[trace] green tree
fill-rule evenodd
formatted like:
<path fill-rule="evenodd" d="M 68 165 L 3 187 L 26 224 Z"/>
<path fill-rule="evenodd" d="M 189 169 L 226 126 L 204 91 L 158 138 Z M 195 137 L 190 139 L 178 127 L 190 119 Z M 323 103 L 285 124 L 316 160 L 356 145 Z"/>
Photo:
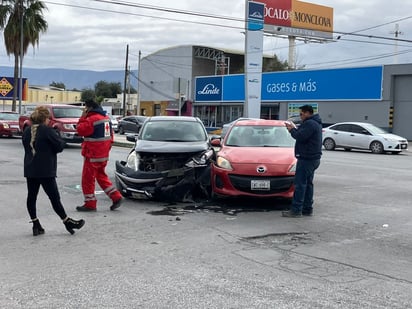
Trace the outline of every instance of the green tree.
<path fill-rule="evenodd" d="M 14 55 L 15 64 L 14 65 L 14 89 L 18 89 L 19 65 L 19 60 L 22 59 L 27 52 L 29 45 L 34 47 L 39 45 L 40 34 L 46 32 L 48 28 L 48 25 L 43 15 L 43 11 L 48 9 L 42 1 L 32 0 L 2 0 L 0 6 L 0 29 L 4 31 L 4 38 L 6 51 L 9 56 Z M 17 94 L 15 90 L 12 105 L 12 110 L 16 112 L 16 104 Z M 21 24 L 23 24 L 23 54 L 21 54 Z"/>
<path fill-rule="evenodd" d="M 114 82 L 100 81 L 95 84 L 95 89 L 96 97 L 107 98 L 116 98 L 117 94 L 121 94 L 122 92 L 122 88 L 120 82 Z"/>
<path fill-rule="evenodd" d="M 85 88 L 87 89 L 83 89 L 81 93 L 81 101 L 84 102 L 88 100 L 96 100 L 95 90 L 94 92 L 94 90 L 90 88 Z"/>
<path fill-rule="evenodd" d="M 276 53 L 273 57 L 269 58 L 263 58 L 262 68 L 262 72 L 270 72 L 283 71 L 287 71 L 289 67 L 289 65 L 287 61 L 286 60 L 282 62 L 277 56 Z"/>
<path fill-rule="evenodd" d="M 58 88 L 62 89 L 66 89 L 65 84 L 62 82 L 57 82 L 53 81 L 53 82 L 49 84 L 49 86 Z"/>

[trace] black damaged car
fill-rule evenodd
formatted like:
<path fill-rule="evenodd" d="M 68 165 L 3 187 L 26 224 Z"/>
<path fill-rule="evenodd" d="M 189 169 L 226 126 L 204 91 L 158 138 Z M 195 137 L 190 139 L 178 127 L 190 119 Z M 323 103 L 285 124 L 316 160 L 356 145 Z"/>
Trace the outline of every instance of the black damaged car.
<path fill-rule="evenodd" d="M 136 142 L 134 148 L 129 154 L 125 161 L 116 161 L 115 183 L 117 187 L 123 196 L 138 199 L 152 199 L 172 202 L 181 201 L 192 201 L 209 198 L 211 193 L 210 176 L 211 163 L 215 158 L 215 152 L 211 145 L 207 132 L 202 122 L 197 117 L 179 116 L 155 116 L 147 118 L 138 135 L 134 136 Z"/>

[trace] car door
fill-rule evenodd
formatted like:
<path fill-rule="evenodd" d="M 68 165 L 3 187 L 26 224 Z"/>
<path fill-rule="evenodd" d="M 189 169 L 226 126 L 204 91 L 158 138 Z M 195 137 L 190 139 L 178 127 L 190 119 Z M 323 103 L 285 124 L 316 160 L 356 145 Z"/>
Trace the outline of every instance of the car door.
<path fill-rule="evenodd" d="M 340 124 L 330 127 L 331 131 L 330 137 L 335 141 L 336 146 L 340 146 L 345 147 L 349 145 L 351 141 L 351 136 L 350 138 L 351 130 L 351 125 L 349 124 Z"/>
<path fill-rule="evenodd" d="M 135 132 L 135 125 L 136 127 L 135 119 L 132 117 L 125 117 L 124 120 L 123 124 L 123 128 L 125 132 Z"/>
<path fill-rule="evenodd" d="M 351 133 L 349 136 L 350 139 L 349 144 L 352 145 L 352 148 L 366 149 L 370 149 L 369 148 L 370 143 L 373 138 L 373 137 L 370 132 L 360 125 L 356 124 L 352 124 L 350 130 L 351 128 Z"/>
<path fill-rule="evenodd" d="M 137 118 L 133 117 L 131 117 L 130 120 L 129 125 L 129 129 L 127 130 L 134 133 L 138 133 L 139 129 L 139 126 Z"/>

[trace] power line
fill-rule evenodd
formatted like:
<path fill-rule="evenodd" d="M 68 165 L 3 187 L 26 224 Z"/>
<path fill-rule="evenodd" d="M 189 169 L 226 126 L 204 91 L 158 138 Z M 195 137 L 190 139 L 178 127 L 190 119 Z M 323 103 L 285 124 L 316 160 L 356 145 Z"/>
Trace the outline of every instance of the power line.
<path fill-rule="evenodd" d="M 122 1 L 98 0 L 88 0 L 94 2 L 108 4 L 122 6 L 140 8 L 150 10 L 160 11 L 168 13 L 187 15 L 199 17 L 211 18 L 221 20 L 233 21 L 242 23 L 242 26 L 235 26 L 201 22 L 197 21 L 192 21 L 170 18 L 127 12 L 120 12 L 115 10 L 101 9 L 98 8 L 75 5 L 58 3 L 49 1 L 43 1 L 46 3 L 57 5 L 100 11 L 114 13 L 161 19 L 170 20 L 180 22 L 190 23 L 221 27 L 244 30 L 245 18 L 235 18 L 227 16 L 203 13 L 193 11 L 173 9 L 169 8 L 134 3 Z M 393 21 L 351 32 L 335 31 L 331 32 L 338 34 L 337 38 L 338 40 L 345 36 L 349 35 L 376 39 L 387 40 L 400 41 L 412 43 L 412 40 L 410 40 L 366 34 L 357 33 L 383 26 L 412 18 L 412 16 L 408 16 Z"/>
<path fill-rule="evenodd" d="M 235 18 L 226 16 L 221 16 L 213 14 L 209 14 L 192 11 L 184 10 L 173 9 L 169 8 L 161 7 L 150 5 L 138 4 L 124 1 L 96 0 L 88 0 L 95 2 L 111 4 L 123 6 L 141 8 L 151 10 L 161 11 L 169 13 L 172 13 L 188 15 L 202 17 L 215 18 L 220 20 L 222 19 L 236 21 L 240 22 L 244 22 L 244 19 Z"/>
<path fill-rule="evenodd" d="M 112 5 L 159 11 L 172 14 L 176 14 L 187 15 L 197 17 L 209 18 L 234 22 L 239 22 L 243 24 L 240 26 L 227 25 L 214 23 L 187 20 L 183 20 L 175 18 L 163 17 L 130 12 L 123 12 L 116 10 L 105 9 L 69 4 L 65 4 L 48 1 L 44 1 L 47 3 L 63 6 L 113 13 L 151 18 L 173 21 L 187 23 L 218 27 L 228 28 L 240 30 L 244 30 L 244 25 L 245 21 L 244 18 L 236 18 L 220 15 L 203 13 L 192 11 L 175 9 L 157 6 L 133 3 L 124 1 L 104 0 L 88 0 L 93 2 Z M 384 23 L 374 26 L 350 32 L 336 31 L 332 32 L 338 34 L 337 39 L 343 41 L 351 41 L 348 39 L 343 39 L 343 36 L 357 36 L 362 38 L 366 38 L 369 40 L 352 40 L 352 42 L 382 45 L 388 45 L 387 43 L 381 42 L 371 42 L 370 39 L 381 40 L 386 40 L 390 41 L 412 43 L 411 40 L 380 36 L 357 33 L 373 29 L 397 22 L 406 20 L 412 18 L 412 16 L 408 16 L 406 17 L 400 18 L 393 21 Z M 278 50 L 282 48 L 270 49 L 273 50 Z M 372 56 L 371 59 L 375 59 Z"/>
<path fill-rule="evenodd" d="M 412 16 L 407 16 L 409 17 L 406 17 L 398 19 L 388 22 L 384 23 L 374 26 L 369 27 L 362 29 L 350 32 L 350 34 L 356 34 L 356 33 L 365 31 L 377 28 L 384 26 L 389 25 L 412 18 Z M 341 36 L 345 35 L 346 34 L 342 34 Z"/>
<path fill-rule="evenodd" d="M 230 28 L 240 30 L 244 30 L 244 26 L 235 26 L 212 23 L 189 20 L 185 20 L 174 18 L 164 17 L 137 13 L 117 11 L 117 10 L 104 9 L 71 4 L 66 4 L 49 1 L 43 1 L 46 3 L 59 6 L 78 8 L 83 9 L 103 12 L 110 13 L 143 17 L 152 18 L 171 21 L 175 21 L 185 23 L 197 24 L 202 25 L 219 27 Z M 207 14 L 202 14 L 206 17 L 213 18 L 218 18 L 212 15 L 208 16 Z M 219 19 L 223 20 L 232 20 L 228 17 Z M 235 20 L 243 23 L 244 23 L 244 20 Z M 103 2 L 97 0 L 88 0 L 92 1 Z M 190 15 L 197 16 L 194 14 L 188 14 Z"/>

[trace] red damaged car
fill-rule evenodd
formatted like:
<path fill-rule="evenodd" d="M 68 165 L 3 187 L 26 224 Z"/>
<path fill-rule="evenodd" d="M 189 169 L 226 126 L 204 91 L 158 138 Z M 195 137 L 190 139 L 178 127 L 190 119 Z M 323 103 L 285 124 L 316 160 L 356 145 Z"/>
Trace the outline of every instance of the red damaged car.
<path fill-rule="evenodd" d="M 10 137 L 18 135 L 21 135 L 21 132 L 19 128 L 19 124 L 18 120 L 19 118 L 19 114 L 15 112 L 7 111 L 0 111 L 0 136 L 5 136 Z"/>
<path fill-rule="evenodd" d="M 284 121 L 258 119 L 260 120 L 239 120 L 232 126 L 223 140 L 216 139 L 212 141 L 212 146 L 221 148 L 217 153 L 216 160 L 212 166 L 212 189 L 215 196 L 220 197 L 238 197 L 242 196 L 271 198 L 275 197 L 292 199 L 294 190 L 293 182 L 296 168 L 296 159 L 294 155 L 294 147 L 295 141 L 290 135 L 285 126 Z"/>

